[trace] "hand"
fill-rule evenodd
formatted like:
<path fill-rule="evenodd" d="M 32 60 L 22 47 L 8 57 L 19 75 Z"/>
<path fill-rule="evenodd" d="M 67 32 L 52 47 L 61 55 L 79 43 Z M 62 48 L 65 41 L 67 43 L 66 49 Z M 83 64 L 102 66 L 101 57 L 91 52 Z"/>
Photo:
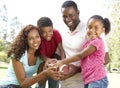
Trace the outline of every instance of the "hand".
<path fill-rule="evenodd" d="M 60 80 L 61 77 L 62 79 L 64 75 L 62 75 L 59 71 L 58 72 L 56 67 L 55 67 L 50 67 L 45 70 L 44 71 L 46 76 L 51 78 L 55 80 Z"/>
<path fill-rule="evenodd" d="M 64 80 L 74 75 L 79 72 L 80 72 L 80 67 L 78 67 L 72 64 L 69 64 L 69 70 L 66 74 L 66 72 L 62 72 L 61 75 L 65 75 L 61 77 L 60 80 Z"/>
<path fill-rule="evenodd" d="M 58 68 L 62 66 L 63 65 L 62 60 L 58 60 L 55 64 L 54 66 L 56 66 Z"/>
<path fill-rule="evenodd" d="M 46 68 L 54 66 L 54 65 L 57 61 L 57 59 L 53 58 L 55 59 L 48 59 L 45 63 L 44 69 L 46 69 Z"/>

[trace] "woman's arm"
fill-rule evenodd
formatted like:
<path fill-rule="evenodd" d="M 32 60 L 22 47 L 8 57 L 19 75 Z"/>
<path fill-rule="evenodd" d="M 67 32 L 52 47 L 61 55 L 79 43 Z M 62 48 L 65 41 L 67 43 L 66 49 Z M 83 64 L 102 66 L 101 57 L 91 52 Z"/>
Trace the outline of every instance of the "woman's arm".
<path fill-rule="evenodd" d="M 17 78 L 20 85 L 20 87 L 25 88 L 29 87 L 30 86 L 39 81 L 42 81 L 48 77 L 50 77 L 54 79 L 58 79 L 58 73 L 59 72 L 55 71 L 57 69 L 50 67 L 52 68 L 49 68 L 43 71 L 37 75 L 30 77 L 27 78 L 26 75 L 23 65 L 21 62 L 16 60 L 17 59 L 12 59 L 12 62 L 15 73 Z"/>

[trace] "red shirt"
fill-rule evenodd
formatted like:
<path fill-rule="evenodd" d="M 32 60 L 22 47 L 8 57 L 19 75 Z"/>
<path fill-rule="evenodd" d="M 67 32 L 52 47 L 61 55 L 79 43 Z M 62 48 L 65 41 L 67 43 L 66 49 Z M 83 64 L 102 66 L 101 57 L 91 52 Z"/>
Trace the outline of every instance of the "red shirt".
<path fill-rule="evenodd" d="M 40 49 L 40 54 L 44 55 L 50 58 L 52 58 L 56 51 L 57 47 L 60 42 L 62 42 L 62 39 L 60 34 L 57 30 L 53 30 L 53 35 L 51 40 L 50 41 L 46 41 L 42 36 L 41 39 L 42 41 Z"/>

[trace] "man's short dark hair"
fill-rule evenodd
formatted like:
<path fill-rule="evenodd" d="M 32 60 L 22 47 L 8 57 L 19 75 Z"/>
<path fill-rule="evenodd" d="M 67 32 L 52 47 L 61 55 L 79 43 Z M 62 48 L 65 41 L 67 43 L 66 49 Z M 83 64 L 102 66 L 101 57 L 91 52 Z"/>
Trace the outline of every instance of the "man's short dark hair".
<path fill-rule="evenodd" d="M 62 4 L 62 8 L 73 7 L 77 12 L 78 9 L 77 4 L 73 1 L 69 0 L 67 1 L 66 1 Z"/>

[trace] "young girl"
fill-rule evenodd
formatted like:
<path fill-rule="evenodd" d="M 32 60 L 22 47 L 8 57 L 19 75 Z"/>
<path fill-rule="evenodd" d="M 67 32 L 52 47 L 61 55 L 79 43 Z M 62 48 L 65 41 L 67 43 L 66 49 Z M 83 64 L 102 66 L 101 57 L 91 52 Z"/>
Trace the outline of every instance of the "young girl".
<path fill-rule="evenodd" d="M 101 33 L 102 33 L 106 30 L 110 30 L 110 23 L 108 19 L 107 18 L 103 19 L 102 17 L 98 15 L 95 15 L 93 16 L 88 20 L 87 25 L 87 35 L 88 41 L 85 42 L 82 47 L 82 51 L 77 54 L 74 56 L 70 58 L 64 59 L 60 61 L 58 61 L 55 65 L 60 67 L 61 66 L 64 64 L 68 64 L 72 62 L 74 62 L 80 60 L 82 61 L 79 63 L 81 63 L 82 75 L 85 86 L 85 88 L 107 88 L 108 84 L 108 82 L 105 68 L 104 64 L 105 50 L 103 41 L 101 37 L 100 38 Z"/>

